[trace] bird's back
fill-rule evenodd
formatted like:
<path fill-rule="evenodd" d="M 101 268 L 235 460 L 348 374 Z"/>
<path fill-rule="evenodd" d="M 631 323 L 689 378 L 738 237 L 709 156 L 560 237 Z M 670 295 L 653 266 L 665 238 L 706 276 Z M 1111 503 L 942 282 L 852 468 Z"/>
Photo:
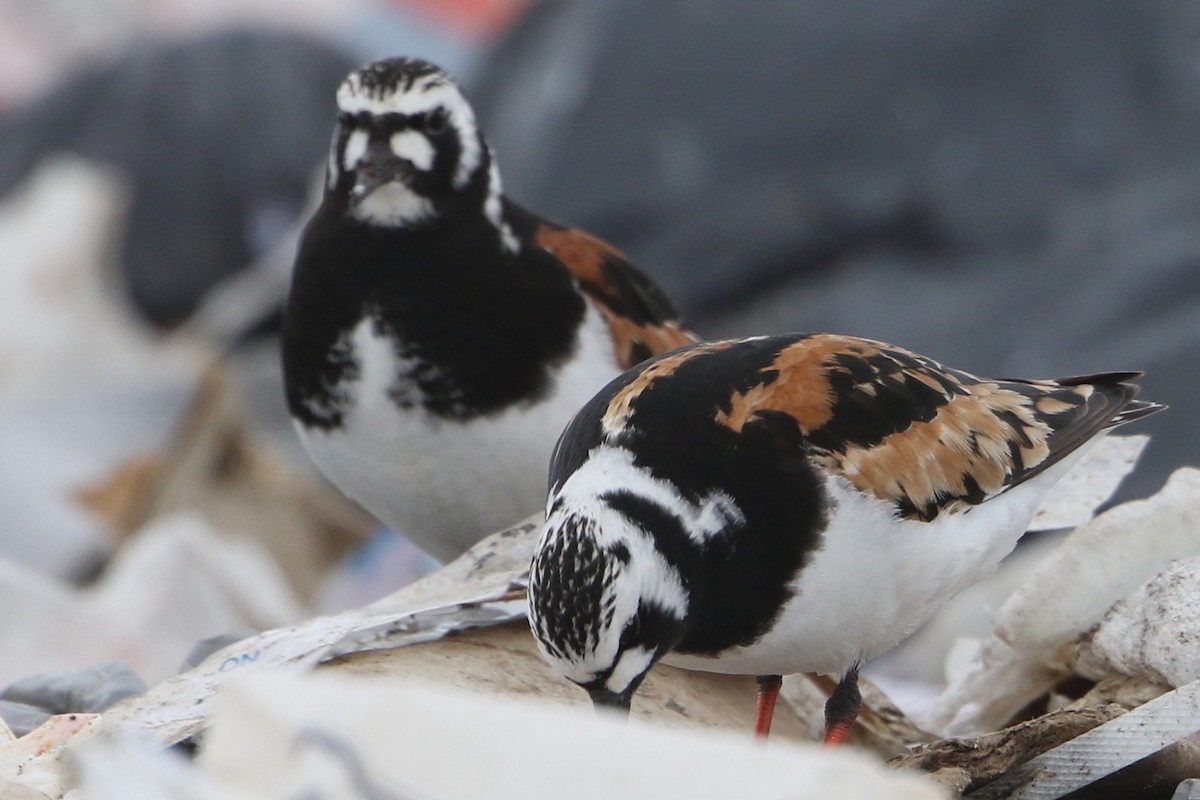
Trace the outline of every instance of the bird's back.
<path fill-rule="evenodd" d="M 694 668 L 753 674 L 808 670 L 838 672 L 899 642 L 949 596 L 987 574 L 1010 552 L 1050 488 L 1102 432 L 1161 408 L 1135 399 L 1134 373 L 1114 373 L 1053 381 L 989 380 L 951 369 L 901 348 L 847 336 L 815 334 L 703 343 L 657 357 L 615 379 L 577 415 L 560 439 L 551 467 L 550 515 L 544 540 L 553 545 L 555 519 L 583 518 L 597 508 L 632 540 L 648 535 L 666 565 L 650 568 L 654 581 L 679 580 L 685 590 L 687 623 L 670 659 Z M 538 574 L 553 586 L 553 568 L 547 565 Z"/>

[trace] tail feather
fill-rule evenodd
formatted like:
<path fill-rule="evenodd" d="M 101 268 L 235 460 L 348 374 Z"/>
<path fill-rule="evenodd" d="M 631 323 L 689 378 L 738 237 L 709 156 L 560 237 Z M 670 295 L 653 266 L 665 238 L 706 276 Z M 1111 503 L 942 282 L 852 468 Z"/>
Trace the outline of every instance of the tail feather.
<path fill-rule="evenodd" d="M 1094 389 L 1086 401 L 1062 421 L 1066 423 L 1051 433 L 1047 440 L 1049 452 L 1044 460 L 1015 476 L 1012 485 L 1025 481 L 1051 467 L 1102 432 L 1150 415 L 1167 408 L 1161 404 L 1135 399 L 1140 387 L 1130 381 L 1141 376 L 1141 372 L 1125 371 L 1061 378 L 1045 382 L 1030 382 L 1039 385 L 1056 385 L 1062 390 L 1070 391 L 1074 387 L 1088 385 Z"/>
<path fill-rule="evenodd" d="M 1109 427 L 1114 427 L 1146 417 L 1168 408 L 1167 405 L 1149 401 L 1132 400 L 1125 408 L 1114 417 Z"/>
<path fill-rule="evenodd" d="M 1166 409 L 1166 405 L 1148 401 L 1135 400 L 1141 388 L 1132 382 L 1144 374 L 1140 371 L 1119 371 L 1059 378 L 1053 381 L 1061 386 L 1077 386 L 1087 384 L 1114 395 L 1108 407 L 1120 406 L 1120 410 L 1113 413 L 1110 409 L 1111 418 L 1103 427 L 1110 428 L 1134 421 Z"/>

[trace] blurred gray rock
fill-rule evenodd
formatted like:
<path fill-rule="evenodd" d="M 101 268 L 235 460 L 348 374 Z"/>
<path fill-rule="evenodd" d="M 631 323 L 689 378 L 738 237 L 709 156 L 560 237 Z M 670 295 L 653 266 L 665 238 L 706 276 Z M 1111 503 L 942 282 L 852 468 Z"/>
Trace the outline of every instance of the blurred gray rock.
<path fill-rule="evenodd" d="M 251 629 L 240 629 L 238 630 L 207 637 L 195 643 L 185 657 L 180 668 L 181 673 L 197 666 L 212 654 L 232 644 L 253 636 L 257 632 Z"/>
<path fill-rule="evenodd" d="M 127 230 L 120 257 L 129 294 L 146 317 L 162 325 L 182 321 L 209 287 L 234 273 L 275 242 L 299 212 L 329 146 L 333 91 L 354 65 L 349 58 L 319 40 L 282 32 L 227 31 L 192 39 L 142 45 L 115 62 L 83 72 L 31 106 L 0 119 L 0 196 L 18 184 L 47 156 L 64 150 L 121 169 L 132 189 Z"/>
<path fill-rule="evenodd" d="M 531 208 L 585 226 L 620 245 L 670 292 L 697 330 L 709 336 L 804 330 L 849 332 L 892 341 L 983 375 L 1042 377 L 1118 369 L 1145 369 L 1144 396 L 1175 407 L 1137 427 L 1155 438 L 1120 497 L 1149 494 L 1176 465 L 1200 462 L 1200 431 L 1192 410 L 1200 393 L 1200 46 L 1200 6 L 1179 0 L 1099 1 L 1082 8 L 1066 0 L 963 4 L 947 0 L 850 0 L 836 4 L 765 0 L 750 6 L 706 0 L 615 0 L 609 4 L 561 0 L 541 4 L 496 52 L 472 93 L 499 157 L 508 193 Z"/>
<path fill-rule="evenodd" d="M 1200 779 L 1190 778 L 1179 784 L 1171 800 L 1200 800 Z"/>
<path fill-rule="evenodd" d="M 51 715 L 43 709 L 33 705 L 0 699 L 0 718 L 17 737 L 23 736 L 42 725 Z"/>
<path fill-rule="evenodd" d="M 106 662 L 81 669 L 49 672 L 21 679 L 0 690 L 0 700 L 23 704 L 42 709 L 50 714 L 77 713 L 99 713 L 124 698 L 144 693 L 148 686 L 129 665 L 122 662 Z"/>

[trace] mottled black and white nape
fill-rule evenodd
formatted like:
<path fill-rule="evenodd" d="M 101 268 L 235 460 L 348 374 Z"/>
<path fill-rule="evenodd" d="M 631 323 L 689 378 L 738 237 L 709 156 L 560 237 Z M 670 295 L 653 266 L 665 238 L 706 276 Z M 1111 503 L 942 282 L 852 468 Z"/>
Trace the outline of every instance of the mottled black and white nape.
<path fill-rule="evenodd" d="M 588 691 L 596 705 L 625 708 L 649 669 L 659 660 L 691 669 L 759 676 L 758 733 L 766 735 L 783 673 L 817 672 L 841 678 L 826 708 L 826 743 L 842 742 L 858 714 L 857 666 L 910 635 L 949 596 L 990 573 L 1015 545 L 1053 484 L 1106 430 L 1160 410 L 1161 406 L 1135 400 L 1134 372 L 1045 381 L 983 380 L 896 347 L 842 335 L 788 335 L 699 344 L 660 356 L 620 375 L 583 408 L 564 431 L 552 460 L 546 522 L 533 558 L 529 588 L 530 623 L 540 649 L 553 668 Z"/>
<path fill-rule="evenodd" d="M 538 511 L 544 498 L 545 469 L 556 437 L 576 410 L 619 371 L 659 352 L 696 340 L 679 323 L 668 299 L 613 248 L 586 233 L 538 217 L 507 200 L 502 191 L 496 162 L 459 87 L 445 72 L 422 60 L 398 58 L 373 63 L 351 74 L 337 92 L 338 117 L 329 157 L 324 197 L 301 238 L 283 326 L 282 357 L 288 407 L 312 460 L 345 493 L 439 559 L 451 559 L 484 536 Z"/>

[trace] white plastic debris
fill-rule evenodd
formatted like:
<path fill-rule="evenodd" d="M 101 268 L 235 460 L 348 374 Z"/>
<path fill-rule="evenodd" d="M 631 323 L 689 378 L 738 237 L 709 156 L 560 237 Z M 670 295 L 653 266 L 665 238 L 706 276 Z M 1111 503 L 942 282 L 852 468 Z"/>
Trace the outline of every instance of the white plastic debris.
<path fill-rule="evenodd" d="M 1200 800 L 1200 779 L 1193 778 L 1182 782 L 1178 786 L 1171 800 Z"/>
<path fill-rule="evenodd" d="M 224 685 L 241 674 L 266 669 L 305 671 L 335 656 L 366 650 L 429 641 L 450 633 L 519 618 L 524 614 L 524 600 L 512 598 L 513 582 L 527 565 L 540 520 L 531 519 L 520 525 L 489 537 L 434 575 L 364 608 L 313 618 L 289 627 L 277 628 L 238 642 L 211 655 L 192 670 L 166 679 L 141 696 L 122 702 L 105 713 L 104 729 L 165 747 L 204 730 Z"/>
<path fill-rule="evenodd" d="M 76 158 L 62 158 L 42 163 L 27 181 L 0 203 L 0 319 L 0 384 L 8 393 L 31 385 L 48 386 L 80 374 L 98 375 L 112 369 L 137 368 L 138 359 L 154 348 L 119 299 L 115 258 L 127 202 L 122 182 L 114 171 Z"/>
<path fill-rule="evenodd" d="M 141 696 L 124 701 L 105 712 L 104 729 L 167 747 L 204 730 L 229 681 L 269 669 L 303 672 L 320 665 L 323 671 L 378 676 L 419 676 L 423 681 L 575 707 L 576 713 L 592 713 L 586 693 L 554 673 L 538 654 L 524 617 L 523 578 L 540 521 L 534 517 L 519 527 L 489 537 L 440 571 L 368 607 L 317 618 L 248 638 L 212 654 L 193 669 L 165 680 Z M 752 722 L 754 683 L 751 677 L 688 672 L 665 666 L 647 679 L 633 708 L 634 725 L 649 720 L 671 724 L 724 729 L 747 735 Z M 779 708 L 772 737 L 807 739 L 805 725 L 790 708 Z"/>
<path fill-rule="evenodd" d="M 51 717 L 46 723 L 26 736 L 7 742 L 0 740 L 0 796 L 7 800 L 42 800 L 46 798 L 60 799 L 70 786 L 71 780 L 66 761 L 67 746 L 79 739 L 87 739 L 98 728 L 98 714 L 71 714 Z"/>
<path fill-rule="evenodd" d="M 1029 528 L 1030 532 L 1074 528 L 1092 519 L 1097 509 L 1112 496 L 1124 478 L 1132 471 L 1149 440 L 1149 435 L 1108 435 L 1098 440 L 1078 463 L 1056 484 L 1039 509 Z"/>
<path fill-rule="evenodd" d="M 945 797 L 945 793 L 921 776 L 887 770 L 861 753 L 779 744 L 763 747 L 749 737 L 627 724 L 623 720 L 391 681 L 354 679 L 319 675 L 302 678 L 260 673 L 229 685 L 198 762 L 230 786 L 259 797 L 397 797 L 505 800 L 551 797 L 651 800 L 753 797 L 798 800 L 827 797 L 898 800 Z"/>
<path fill-rule="evenodd" d="M 1156 698 L 1123 715 L 1033 758 L 991 783 L 965 796 L 969 800 L 1056 800 L 1158 752 L 1200 730 L 1200 682 L 1194 682 Z"/>
<path fill-rule="evenodd" d="M 1028 583 L 1002 606 L 997 623 L 997 635 L 1015 648 L 1031 652 L 1051 650 L 1069 642 L 1101 619 L 1111 606 L 1167 567 L 1171 560 L 1200 556 L 1200 469 L 1185 467 L 1173 472 L 1163 489 L 1148 499 L 1128 502 L 1113 508 L 1072 532 L 1043 562 Z"/>
<path fill-rule="evenodd" d="M 1178 688 L 1200 678 L 1200 570 L 1200 558 L 1174 563 L 1112 608 L 1078 650 L 1074 664 L 1076 672 L 1097 681 L 1119 675 Z"/>
<path fill-rule="evenodd" d="M 1178 469 L 1160 492 L 1147 499 L 1129 502 L 1111 509 L 1071 532 L 1036 570 L 1031 578 L 1007 600 L 999 612 L 995 635 L 979 643 L 922 720 L 924 727 L 946 735 L 969 735 L 994 730 L 1004 725 L 1016 711 L 1049 689 L 1057 681 L 1068 674 L 1069 645 L 1078 640 L 1118 602 L 1165 569 L 1173 560 L 1200 557 L 1200 470 L 1191 467 Z M 957 660 L 963 661 L 961 648 Z"/>
<path fill-rule="evenodd" d="M 1037 565 L 1065 532 L 1092 519 L 1098 508 L 1109 499 L 1122 480 L 1134 467 L 1148 441 L 1147 435 L 1119 436 L 1110 435 L 1100 439 L 1052 490 L 1030 526 L 1030 531 L 1038 533 L 1026 537 L 993 575 L 967 588 L 945 603 L 927 623 L 897 647 L 866 665 L 864 673 L 878 681 L 901 707 L 915 716 L 925 715 L 947 679 L 944 666 L 948 654 L 960 638 L 986 638 L 993 630 L 997 610 L 1010 595 L 1029 579 Z"/>
<path fill-rule="evenodd" d="M 267 800 L 239 792 L 209 774 L 175 751 L 149 748 L 127 739 L 98 737 L 71 749 L 70 764 L 81 800 Z"/>
<path fill-rule="evenodd" d="M 0 686 L 39 672 L 82 667 L 113 658 L 127 661 L 150 684 L 174 673 L 196 640 L 239 627 L 267 628 L 292 623 L 303 617 L 303 611 L 275 564 L 256 542 L 219 535 L 199 516 L 182 514 L 158 519 L 123 549 L 100 583 L 83 591 L 15 564 L 0 561 L 0 642 Z"/>
<path fill-rule="evenodd" d="M 134 453 L 157 450 L 183 407 L 194 377 L 172 376 L 165 370 L 146 382 L 81 378 L 80 382 L 46 391 L 30 391 L 0 396 L 0 506 L 5 511 L 0 523 L 0 557 L 67 580 L 85 571 L 95 559 L 108 555 L 114 540 L 101 518 L 85 509 L 76 499 L 76 492 Z"/>
<path fill-rule="evenodd" d="M 94 554 L 106 552 L 110 542 L 98 520 L 89 516 L 73 502 L 72 491 L 132 452 L 156 445 L 181 407 L 199 371 L 199 358 L 179 343 L 169 345 L 137 323 L 120 294 L 116 259 L 126 204 L 122 183 L 115 171 L 65 156 L 39 165 L 26 182 L 0 201 L 0 415 L 0 506 L 5 510 L 0 526 L 0 555 L 62 578 L 77 574 Z"/>

